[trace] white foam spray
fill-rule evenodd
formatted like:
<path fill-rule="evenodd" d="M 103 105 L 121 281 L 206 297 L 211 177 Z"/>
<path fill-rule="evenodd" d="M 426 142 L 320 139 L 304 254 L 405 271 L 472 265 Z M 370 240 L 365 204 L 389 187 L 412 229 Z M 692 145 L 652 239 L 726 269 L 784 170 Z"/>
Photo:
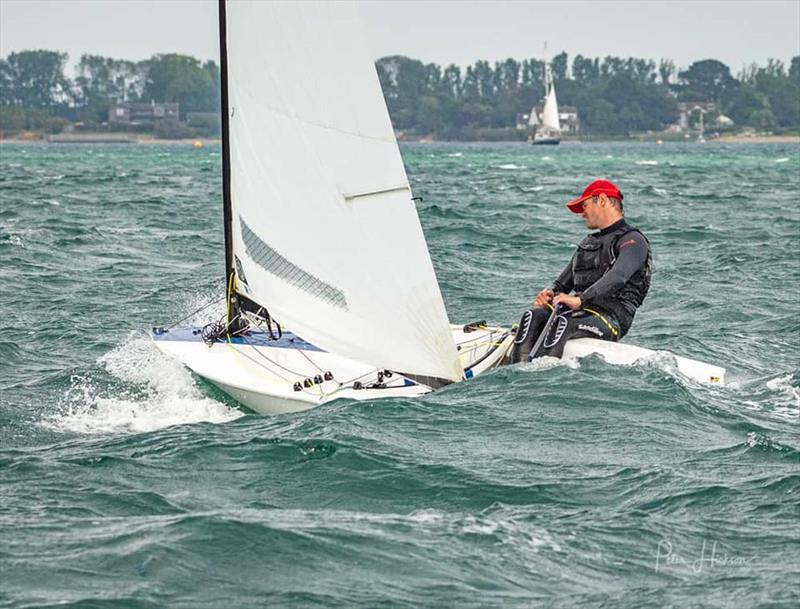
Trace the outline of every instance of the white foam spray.
<path fill-rule="evenodd" d="M 186 368 L 161 353 L 147 336 L 133 334 L 123 344 L 100 358 L 97 363 L 123 384 L 103 386 L 86 375 L 75 375 L 57 413 L 44 417 L 42 424 L 51 429 L 76 433 L 148 432 L 176 425 L 204 422 L 222 423 L 242 416 L 242 412 L 204 395 Z"/>

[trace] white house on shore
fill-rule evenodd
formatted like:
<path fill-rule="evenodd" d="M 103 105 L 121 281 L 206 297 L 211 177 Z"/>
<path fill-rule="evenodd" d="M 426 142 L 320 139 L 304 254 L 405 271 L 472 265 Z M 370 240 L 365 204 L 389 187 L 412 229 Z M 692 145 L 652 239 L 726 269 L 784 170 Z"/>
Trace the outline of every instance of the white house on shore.
<path fill-rule="evenodd" d="M 712 102 L 701 102 L 680 102 L 678 105 L 680 114 L 677 122 L 668 128 L 669 131 L 678 132 L 696 130 L 703 131 L 707 129 L 722 128 L 732 126 L 735 122 L 727 116 L 721 113 L 716 103 Z"/>
<path fill-rule="evenodd" d="M 149 103 L 130 103 L 126 102 L 112 106 L 109 110 L 108 119 L 110 123 L 136 123 L 142 121 L 154 121 L 169 118 L 177 120 L 179 117 L 179 103 L 158 103 L 152 101 Z"/>

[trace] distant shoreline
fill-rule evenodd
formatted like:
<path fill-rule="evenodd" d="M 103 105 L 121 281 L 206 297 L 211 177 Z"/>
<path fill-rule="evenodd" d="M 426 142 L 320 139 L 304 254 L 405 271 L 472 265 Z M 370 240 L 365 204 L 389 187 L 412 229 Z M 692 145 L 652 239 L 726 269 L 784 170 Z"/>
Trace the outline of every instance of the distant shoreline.
<path fill-rule="evenodd" d="M 220 138 L 197 138 L 165 139 L 144 135 L 139 135 L 132 137 L 118 137 L 110 138 L 111 135 L 119 136 L 119 134 L 97 133 L 76 134 L 74 141 L 67 138 L 50 141 L 48 134 L 29 133 L 22 137 L 6 137 L 0 138 L 0 144 L 27 144 L 31 143 L 60 145 L 69 144 L 113 144 L 168 145 L 185 145 L 194 146 L 199 142 L 201 146 L 222 144 Z"/>
<path fill-rule="evenodd" d="M 221 138 L 199 138 L 165 139 L 144 135 L 140 135 L 116 141 L 103 141 L 102 136 L 110 135 L 105 133 L 85 133 L 85 139 L 76 138 L 76 141 L 61 140 L 57 142 L 49 142 L 47 134 L 29 133 L 21 137 L 10 137 L 0 138 L 0 145 L 7 144 L 50 143 L 62 145 L 66 143 L 83 144 L 123 144 L 193 146 L 200 147 L 208 145 L 221 145 Z M 800 144 L 800 135 L 726 135 L 707 140 L 710 143 L 717 142 L 729 144 L 762 144 L 766 143 L 785 144 Z M 421 143 L 425 144 L 448 143 L 506 143 L 515 142 L 526 143 L 519 140 L 503 140 L 496 142 L 492 142 L 484 140 L 434 140 L 426 138 L 419 139 L 401 139 L 399 143 Z M 654 139 L 642 140 L 635 138 L 613 138 L 605 139 L 597 137 L 593 137 L 586 140 L 572 139 L 563 141 L 567 144 L 588 142 L 592 143 L 615 142 L 623 141 L 628 142 L 643 142 L 653 143 Z M 685 140 L 686 143 L 697 143 L 697 139 Z M 680 142 L 684 140 L 668 140 L 672 142 Z"/>
<path fill-rule="evenodd" d="M 800 144 L 800 135 L 757 135 L 753 136 L 739 135 L 730 135 L 728 136 L 721 136 L 710 141 L 715 141 L 727 143 L 781 143 Z"/>
<path fill-rule="evenodd" d="M 173 139 L 145 138 L 141 138 L 135 143 L 147 145 L 195 145 L 198 141 L 202 145 L 221 145 L 221 139 L 217 138 L 195 138 Z"/>

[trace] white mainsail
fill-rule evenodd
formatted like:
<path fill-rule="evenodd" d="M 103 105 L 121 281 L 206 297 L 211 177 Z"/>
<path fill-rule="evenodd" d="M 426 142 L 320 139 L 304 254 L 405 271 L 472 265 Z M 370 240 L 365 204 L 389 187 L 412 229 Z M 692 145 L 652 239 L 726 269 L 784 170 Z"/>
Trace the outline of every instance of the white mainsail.
<path fill-rule="evenodd" d="M 349 2 L 227 2 L 227 41 L 231 202 L 234 256 L 238 273 L 237 290 L 268 309 L 273 317 L 305 339 L 333 353 L 394 370 L 457 380 L 463 375 L 446 312 L 374 66 L 360 34 L 355 6 Z"/>

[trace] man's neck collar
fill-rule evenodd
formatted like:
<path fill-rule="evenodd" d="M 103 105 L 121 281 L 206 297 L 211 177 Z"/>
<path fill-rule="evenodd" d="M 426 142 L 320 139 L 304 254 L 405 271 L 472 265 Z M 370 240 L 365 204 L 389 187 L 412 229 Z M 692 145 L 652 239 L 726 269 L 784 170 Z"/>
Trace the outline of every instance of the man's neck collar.
<path fill-rule="evenodd" d="M 602 235 L 607 234 L 615 230 L 625 224 L 625 219 L 623 217 L 618 220 L 600 230 L 598 234 Z"/>

